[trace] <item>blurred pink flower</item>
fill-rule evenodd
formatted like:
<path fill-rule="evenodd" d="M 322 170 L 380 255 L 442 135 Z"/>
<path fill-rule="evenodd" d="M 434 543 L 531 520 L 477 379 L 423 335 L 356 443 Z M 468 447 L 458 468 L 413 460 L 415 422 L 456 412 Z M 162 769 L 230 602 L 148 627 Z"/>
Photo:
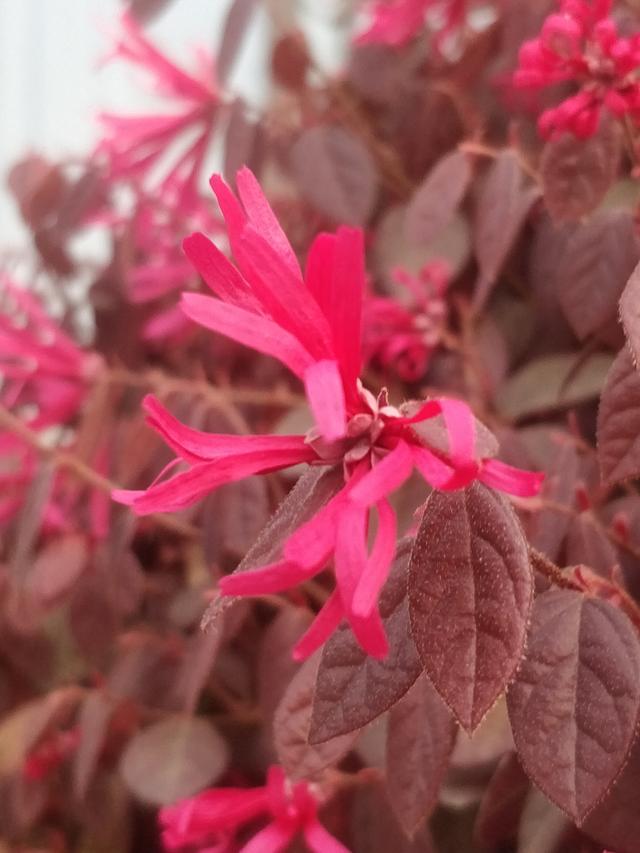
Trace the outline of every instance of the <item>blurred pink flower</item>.
<path fill-rule="evenodd" d="M 299 834 L 303 836 L 309 849 L 315 853 L 348 853 L 347 849 L 324 829 L 317 818 L 318 802 L 309 784 L 303 781 L 294 784 L 287 781 L 282 768 L 273 765 L 268 772 L 266 786 L 252 789 L 234 788 L 208 789 L 193 797 L 161 810 L 159 816 L 165 850 L 171 853 L 186 850 L 204 853 L 275 853 L 286 849 L 290 842 Z M 240 848 L 234 842 L 235 833 L 248 822 L 267 817 L 269 823 Z"/>
<path fill-rule="evenodd" d="M 386 371 L 395 372 L 400 379 L 413 383 L 424 377 L 432 355 L 440 343 L 448 312 L 445 296 L 450 277 L 450 269 L 444 261 L 434 261 L 425 265 L 416 276 L 400 268 L 393 271 L 394 280 L 406 289 L 408 297 L 406 304 L 392 297 L 373 296 L 364 302 L 363 354 L 366 362 L 373 361 Z"/>
<path fill-rule="evenodd" d="M 185 252 L 218 298 L 189 293 L 183 295 L 183 310 L 197 323 L 260 352 L 276 357 L 302 381 L 316 425 L 307 435 L 211 435 L 180 424 L 151 396 L 144 401 L 149 421 L 189 469 L 139 492 L 115 492 L 114 497 L 141 514 L 182 509 L 223 484 L 302 463 L 342 467 L 345 486 L 286 542 L 282 559 L 262 568 L 225 577 L 219 585 L 224 595 L 254 595 L 281 591 L 319 574 L 333 557 L 337 586 L 294 652 L 299 659 L 312 654 L 346 617 L 363 649 L 379 659 L 387 654 L 387 642 L 376 602 L 395 555 L 396 516 L 387 498 L 417 469 L 432 487 L 447 490 L 462 488 L 477 479 L 490 486 L 518 495 L 533 495 L 540 489 L 541 475 L 520 471 L 493 459 L 475 459 L 475 421 L 467 405 L 459 400 L 437 399 L 398 409 L 389 404 L 385 389 L 376 397 L 360 383 L 362 310 L 365 279 L 362 231 L 344 227 L 335 234 L 319 234 L 311 248 L 304 278 L 291 247 L 251 171 L 244 169 L 237 175 L 239 201 L 219 176 L 211 181 L 226 222 L 237 269 L 202 233 L 185 239 Z M 448 455 L 428 445 L 415 428 L 420 422 L 442 414 L 450 442 Z M 367 532 L 374 509 L 378 519 L 378 531 L 371 553 L 367 550 Z"/>
<path fill-rule="evenodd" d="M 440 20 L 438 25 L 437 42 L 441 41 L 461 26 L 465 19 L 468 0 L 374 0 L 369 7 L 370 24 L 357 38 L 356 42 L 360 44 L 379 43 L 397 47 L 401 47 L 417 36 L 423 30 L 428 12 L 435 11 Z"/>
<path fill-rule="evenodd" d="M 148 73 L 157 92 L 177 102 L 178 109 L 171 112 L 137 115 L 101 114 L 99 118 L 108 135 L 98 146 L 97 153 L 106 156 L 110 178 L 128 180 L 134 183 L 157 181 L 153 189 L 163 197 L 172 199 L 177 206 L 189 205 L 198 192 L 198 183 L 214 129 L 220 98 L 216 84 L 213 60 L 201 52 L 198 56 L 198 71 L 193 74 L 187 73 L 161 53 L 147 38 L 133 17 L 125 13 L 122 17 L 121 32 L 116 39 L 112 54 L 138 66 Z M 177 156 L 166 158 L 168 148 L 182 142 L 184 150 Z M 159 162 L 166 157 L 164 167 Z"/>
<path fill-rule="evenodd" d="M 47 315 L 36 297 L 3 276 L 0 281 L 0 376 L 2 383 L 0 403 L 9 409 L 26 411 L 25 422 L 37 429 L 66 423 L 75 417 L 85 398 L 90 384 L 103 368 L 102 358 L 95 353 L 83 350 Z"/>
<path fill-rule="evenodd" d="M 548 138 L 567 131 L 580 138 L 588 138 L 596 132 L 603 109 L 620 119 L 628 114 L 636 120 L 640 114 L 640 34 L 627 38 L 619 36 L 616 25 L 611 16 L 612 0 L 561 0 L 559 12 L 548 16 L 544 23 L 539 37 L 523 43 L 519 55 L 519 65 L 512 80 L 516 87 L 538 90 L 554 84 L 572 82 L 579 86 L 579 91 L 561 102 L 558 106 L 546 110 L 540 115 L 538 124 L 541 135 Z"/>

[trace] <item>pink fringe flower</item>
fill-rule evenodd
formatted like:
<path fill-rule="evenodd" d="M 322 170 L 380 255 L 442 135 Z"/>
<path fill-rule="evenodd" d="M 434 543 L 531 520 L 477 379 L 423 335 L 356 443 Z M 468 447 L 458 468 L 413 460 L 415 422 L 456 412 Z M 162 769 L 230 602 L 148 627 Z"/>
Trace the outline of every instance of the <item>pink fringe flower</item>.
<path fill-rule="evenodd" d="M 433 10 L 440 18 L 437 35 L 437 43 L 440 43 L 464 23 L 468 0 L 375 0 L 370 6 L 369 16 L 370 22 L 368 26 L 356 39 L 357 44 L 384 44 L 395 47 L 402 47 L 418 35 L 424 28 L 428 12 Z"/>
<path fill-rule="evenodd" d="M 448 265 L 440 260 L 425 264 L 416 277 L 399 268 L 393 271 L 394 279 L 408 291 L 408 301 L 406 305 L 391 297 L 372 297 L 364 303 L 363 353 L 366 362 L 373 361 L 385 370 L 395 372 L 399 378 L 407 382 L 415 382 L 424 377 L 432 355 L 439 344 L 447 316 L 447 305 L 444 297 L 449 283 L 450 273 Z"/>
<path fill-rule="evenodd" d="M 223 595 L 255 595 L 282 591 L 318 574 L 333 560 L 337 586 L 294 651 L 296 658 L 306 658 L 327 639 L 345 617 L 364 650 L 382 659 L 389 648 L 376 603 L 395 554 L 396 516 L 387 498 L 417 470 L 434 489 L 460 489 L 477 479 L 487 485 L 522 497 L 538 493 L 542 475 L 520 471 L 493 459 L 475 458 L 475 421 L 466 403 L 443 398 L 399 409 L 390 405 L 384 390 L 376 398 L 360 383 L 362 310 L 365 279 L 362 231 L 344 227 L 335 234 L 320 234 L 312 244 L 304 277 L 293 251 L 251 171 L 244 169 L 237 174 L 239 201 L 218 175 L 211 182 L 224 215 L 237 268 L 202 234 L 191 235 L 183 244 L 188 257 L 218 298 L 193 293 L 183 294 L 183 308 L 192 321 L 279 360 L 302 381 L 317 426 L 306 435 L 211 435 L 180 424 L 153 396 L 144 400 L 149 422 L 189 468 L 140 492 L 115 492 L 114 497 L 141 514 L 182 509 L 223 484 L 302 463 L 341 467 L 345 486 L 287 540 L 282 559 L 261 568 L 225 577 L 220 584 Z M 449 454 L 437 450 L 419 435 L 419 423 L 442 414 L 449 438 Z M 379 528 L 370 554 L 367 548 L 367 530 L 375 512 Z"/>
<path fill-rule="evenodd" d="M 24 777 L 32 781 L 37 781 L 45 779 L 73 755 L 79 745 L 80 737 L 80 731 L 78 727 L 63 731 L 58 731 L 53 733 L 33 749 L 26 758 L 22 770 Z"/>
<path fill-rule="evenodd" d="M 122 31 L 115 44 L 113 55 L 139 66 L 149 74 L 157 92 L 177 102 L 179 106 L 177 110 L 167 113 L 124 116 L 110 113 L 101 113 L 100 120 L 108 135 L 98 146 L 98 153 L 106 156 L 111 179 L 126 179 L 136 184 L 142 179 L 151 180 L 153 170 L 162 171 L 159 165 L 169 147 L 191 137 L 179 156 L 173 161 L 155 189 L 162 197 L 171 197 L 176 205 L 189 205 L 197 194 L 198 182 L 215 125 L 220 98 L 216 85 L 213 60 L 200 53 L 198 73 L 189 74 L 172 62 L 148 40 L 132 16 L 125 14 L 122 18 Z"/>
<path fill-rule="evenodd" d="M 348 853 L 347 848 L 325 830 L 318 820 L 318 802 L 310 786 L 304 781 L 293 784 L 289 783 L 281 767 L 273 766 L 268 771 L 266 786 L 252 789 L 233 788 L 211 789 L 171 806 L 161 809 L 159 816 L 165 850 L 174 853 L 187 849 L 199 853 L 274 853 L 285 850 L 296 835 L 302 835 L 309 849 L 315 853 Z M 247 823 L 267 817 L 270 822 L 239 849 L 234 842 L 235 833 Z"/>
<path fill-rule="evenodd" d="M 102 358 L 97 354 L 81 350 L 75 343 L 46 313 L 35 296 L 4 277 L 0 281 L 0 296 L 2 303 L 0 318 L 0 376 L 2 383 L 0 401 L 6 408 L 32 410 L 26 419 L 29 426 L 37 429 L 66 423 L 75 417 L 86 396 L 89 385 L 103 368 Z"/>
<path fill-rule="evenodd" d="M 613 0 L 561 0 L 559 13 L 551 14 L 544 23 L 539 37 L 522 44 L 519 55 L 519 65 L 512 80 L 516 87 L 539 90 L 554 84 L 572 82 L 579 86 L 579 91 L 561 102 L 558 106 L 545 110 L 539 117 L 538 126 L 542 137 L 551 138 L 567 131 L 582 139 L 589 138 L 596 132 L 603 109 L 619 119 L 629 115 L 636 120 L 640 112 L 640 84 L 638 77 L 640 66 L 640 34 L 626 39 L 618 35 L 615 22 L 610 17 Z"/>

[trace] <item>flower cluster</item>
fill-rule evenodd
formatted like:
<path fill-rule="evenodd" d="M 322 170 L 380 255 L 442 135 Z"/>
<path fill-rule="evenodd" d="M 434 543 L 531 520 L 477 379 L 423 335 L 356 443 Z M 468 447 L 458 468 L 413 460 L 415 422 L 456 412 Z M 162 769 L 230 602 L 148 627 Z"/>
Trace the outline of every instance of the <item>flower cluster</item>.
<path fill-rule="evenodd" d="M 359 380 L 362 357 L 361 334 L 365 282 L 363 236 L 360 230 L 343 227 L 335 234 L 320 234 L 311 246 L 304 276 L 293 251 L 252 173 L 245 169 L 237 175 L 239 200 L 218 175 L 211 180 L 226 223 L 237 268 L 201 233 L 185 239 L 185 252 L 217 298 L 193 293 L 183 294 L 183 309 L 194 322 L 265 354 L 276 357 L 302 381 L 316 425 L 307 435 L 247 436 L 207 434 L 182 425 L 152 396 L 144 401 L 150 425 L 160 433 L 189 469 L 139 492 L 116 492 L 115 497 L 141 514 L 182 509 L 223 484 L 302 463 L 342 468 L 343 487 L 286 541 L 281 559 L 262 568 L 222 578 L 221 589 L 224 595 L 256 595 L 281 591 L 316 576 L 333 560 L 337 586 L 294 651 L 297 658 L 305 658 L 323 643 L 345 617 L 365 651 L 381 659 L 388 651 L 377 602 L 396 551 L 396 517 L 388 498 L 416 469 L 431 487 L 446 490 L 459 489 L 476 480 L 519 496 L 536 494 L 542 477 L 515 469 L 491 458 L 476 458 L 475 421 L 466 403 L 444 398 L 398 408 L 391 406 L 383 389 L 376 398 Z M 438 415 L 443 417 L 449 441 L 448 453 L 441 452 L 420 435 L 419 424 Z M 368 530 L 375 517 L 378 529 L 370 553 L 367 546 Z"/>
<path fill-rule="evenodd" d="M 468 0 L 375 0 L 369 11 L 369 25 L 357 38 L 357 42 L 361 44 L 378 43 L 396 47 L 401 47 L 417 36 L 423 29 L 429 12 L 434 12 L 438 19 L 437 40 L 441 41 L 461 26 L 465 19 Z"/>
<path fill-rule="evenodd" d="M 539 116 L 539 131 L 545 137 L 552 137 L 564 132 L 569 132 L 580 138 L 589 138 L 597 130 L 603 109 L 618 119 L 628 116 L 635 121 L 640 115 L 640 34 L 625 38 L 619 35 L 616 24 L 611 17 L 612 0 L 561 0 L 560 10 L 546 18 L 539 37 L 522 44 L 519 55 L 519 66 L 514 75 L 514 86 L 539 90 L 555 84 L 574 83 L 579 90 L 556 106 L 546 110 Z"/>
<path fill-rule="evenodd" d="M 425 265 L 416 276 L 400 268 L 394 270 L 392 274 L 396 282 L 406 290 L 408 298 L 405 305 L 397 299 L 374 295 L 365 302 L 364 313 L 363 352 L 365 361 L 373 362 L 384 370 L 392 372 L 405 382 L 415 382 L 424 377 L 432 355 L 440 343 L 445 326 L 448 309 L 444 298 L 450 279 L 450 270 L 445 261 L 434 261 Z"/>
<path fill-rule="evenodd" d="M 161 180 L 153 186 L 156 196 L 173 199 L 178 206 L 191 205 L 198 194 L 198 183 L 215 126 L 220 99 L 216 84 L 213 60 L 202 52 L 198 56 L 198 70 L 191 75 L 170 60 L 148 40 L 132 16 L 125 14 L 122 18 L 121 32 L 115 43 L 113 55 L 137 65 L 151 77 L 155 90 L 178 103 L 178 109 L 167 113 L 136 115 L 101 114 L 100 120 L 107 134 L 98 147 L 96 155 L 106 159 L 110 180 L 125 179 L 135 184 L 145 180 L 149 183 L 156 178 L 154 170 L 161 171 Z M 162 163 L 170 147 L 182 144 L 183 149 L 170 165 Z"/>
<path fill-rule="evenodd" d="M 268 771 L 266 786 L 258 788 L 221 788 L 206 790 L 193 797 L 162 809 L 159 817 L 165 849 L 170 853 L 188 850 L 203 853 L 265 853 L 283 850 L 298 835 L 302 835 L 309 849 L 315 853 L 348 853 L 347 849 L 324 829 L 317 818 L 318 800 L 309 784 L 303 781 L 293 784 L 287 780 L 281 767 L 273 766 Z M 267 817 L 269 822 L 241 848 L 235 842 L 237 833 L 245 825 Z"/>

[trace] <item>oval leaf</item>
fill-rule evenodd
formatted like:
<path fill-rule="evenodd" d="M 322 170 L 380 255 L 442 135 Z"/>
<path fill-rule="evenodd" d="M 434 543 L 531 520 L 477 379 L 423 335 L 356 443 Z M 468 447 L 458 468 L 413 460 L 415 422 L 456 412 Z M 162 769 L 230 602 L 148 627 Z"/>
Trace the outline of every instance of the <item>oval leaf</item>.
<path fill-rule="evenodd" d="M 611 485 L 627 479 L 640 476 L 640 375 L 635 368 L 630 354 L 625 346 L 618 355 L 607 376 L 599 407 L 597 428 L 598 454 L 602 479 L 605 485 Z"/>
<path fill-rule="evenodd" d="M 344 733 L 359 730 L 387 710 L 405 694 L 418 678 L 423 668 L 411 637 L 407 596 L 407 573 L 412 540 L 405 540 L 399 544 L 393 569 L 381 595 L 379 605 L 389 644 L 388 658 L 379 661 L 367 655 L 356 642 L 348 626 L 341 625 L 324 646 L 315 692 L 313 713 L 309 738 L 311 743 L 319 743 Z"/>
<path fill-rule="evenodd" d="M 546 143 L 541 157 L 540 172 L 546 206 L 555 220 L 577 220 L 589 213 L 601 202 L 616 176 L 619 162 L 620 146 L 617 129 L 613 123 L 603 122 L 598 133 L 589 139 L 578 139 L 570 133 Z"/>
<path fill-rule="evenodd" d="M 640 705 L 640 642 L 632 625 L 623 613 L 607 601 L 587 597 L 580 593 L 566 590 L 550 590 L 536 599 L 525 661 L 508 693 L 508 709 L 518 754 L 528 775 L 551 800 L 579 823 L 605 795 L 623 768 L 634 740 Z"/>
<path fill-rule="evenodd" d="M 626 285 L 620 300 L 620 317 L 628 343 L 636 366 L 640 360 L 640 263 L 633 271 Z"/>
<path fill-rule="evenodd" d="M 293 174 L 303 195 L 322 212 L 337 222 L 353 225 L 362 225 L 367 222 L 376 202 L 378 190 L 376 168 L 367 148 L 357 137 L 340 127 L 332 126 L 318 126 L 303 132 L 294 145 L 291 152 L 291 163 Z"/>
<path fill-rule="evenodd" d="M 491 166 L 478 200 L 475 218 L 474 247 L 479 269 L 474 294 L 474 301 L 476 308 L 482 307 L 486 301 L 507 257 L 517 238 L 532 205 L 539 195 L 538 188 L 524 185 L 522 169 L 513 151 L 504 150 L 496 159 Z"/>
<path fill-rule="evenodd" d="M 274 719 L 274 743 L 281 764 L 291 779 L 313 779 L 319 777 L 326 768 L 336 763 L 349 751 L 357 736 L 357 732 L 341 735 L 316 746 L 309 743 L 309 734 L 313 704 L 313 698 L 320 660 L 319 651 L 303 665 L 296 674 L 287 689 L 276 711 Z"/>
<path fill-rule="evenodd" d="M 501 497 L 478 482 L 464 490 L 452 493 L 435 492 L 429 497 L 412 554 L 409 572 L 409 602 L 412 634 L 427 674 L 466 731 L 473 731 L 509 683 L 523 653 L 527 622 L 533 594 L 533 578 L 525 539 L 512 507 Z"/>
<path fill-rule="evenodd" d="M 419 244 L 428 244 L 436 238 L 450 222 L 465 194 L 472 176 L 471 168 L 468 156 L 461 152 L 457 151 L 442 158 L 429 173 L 412 197 L 405 214 L 405 232 L 409 241 Z"/>
<path fill-rule="evenodd" d="M 226 743 L 210 723 L 201 718 L 174 716 L 153 725 L 140 732 L 129 741 L 121 760 L 120 771 L 130 791 L 141 800 L 152 805 L 167 805 L 193 795 L 220 777 L 228 765 L 228 749 Z"/>
<path fill-rule="evenodd" d="M 428 680 L 423 676 L 392 709 L 389 715 L 386 758 L 386 776 L 389 799 L 399 822 L 408 836 L 413 837 L 421 824 L 437 804 L 439 790 L 447 770 L 457 731 L 455 723 L 450 713 Z"/>

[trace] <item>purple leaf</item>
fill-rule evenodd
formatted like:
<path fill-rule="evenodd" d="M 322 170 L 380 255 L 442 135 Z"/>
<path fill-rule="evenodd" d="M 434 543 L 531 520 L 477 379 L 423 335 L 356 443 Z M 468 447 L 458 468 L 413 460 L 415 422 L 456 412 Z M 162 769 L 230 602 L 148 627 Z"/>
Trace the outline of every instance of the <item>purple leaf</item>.
<path fill-rule="evenodd" d="M 531 207 L 539 195 L 538 188 L 524 184 L 522 170 L 515 153 L 505 149 L 496 159 L 490 168 L 476 206 L 475 217 L 474 246 L 479 270 L 474 293 L 475 308 L 481 308 L 487 300 L 510 251 L 514 245 Z"/>
<path fill-rule="evenodd" d="M 624 480 L 640 476 L 640 375 L 634 366 L 631 355 L 625 346 L 618 355 L 607 376 L 599 407 L 597 428 L 598 454 L 602 479 L 605 485 L 611 485 Z"/>
<path fill-rule="evenodd" d="M 453 217 L 466 192 L 472 177 L 472 172 L 469 157 L 462 152 L 456 151 L 442 158 L 429 173 L 414 194 L 406 210 L 405 219 L 405 230 L 408 240 L 417 244 L 428 244 L 438 237 Z"/>
<path fill-rule="evenodd" d="M 508 752 L 503 755 L 483 795 L 477 815 L 474 835 L 480 846 L 493 848 L 511 841 L 517 837 L 520 818 L 526 797 L 531 785 L 514 752 Z"/>
<path fill-rule="evenodd" d="M 553 218 L 557 220 L 577 220 L 594 210 L 603 198 L 616 177 L 619 163 L 620 145 L 618 130 L 614 123 L 603 122 L 598 133 L 589 139 L 578 139 L 569 133 L 546 143 L 541 159 L 540 170 L 545 203 Z"/>
<path fill-rule="evenodd" d="M 291 169 L 302 194 L 320 211 L 336 222 L 354 225 L 364 225 L 368 220 L 376 203 L 378 192 L 377 170 L 367 148 L 360 139 L 341 127 L 328 125 L 314 127 L 303 132 L 292 147 L 291 154 Z"/>
<path fill-rule="evenodd" d="M 309 743 L 309 736 L 314 694 L 320 660 L 319 652 L 303 664 L 294 677 L 284 694 L 275 714 L 273 727 L 275 748 L 280 762 L 291 779 L 313 779 L 319 777 L 326 768 L 338 762 L 351 748 L 358 735 L 357 731 L 335 737 L 320 744 L 313 745 Z"/>
<path fill-rule="evenodd" d="M 325 645 L 318 674 L 310 734 L 310 743 L 319 743 L 346 732 L 357 731 L 394 705 L 416 681 L 423 668 L 411 637 L 407 597 L 407 572 L 412 540 L 405 540 L 399 544 L 395 564 L 380 597 L 380 610 L 389 643 L 389 653 L 386 659 L 379 661 L 367 655 L 356 642 L 348 626 L 342 625 Z"/>
<path fill-rule="evenodd" d="M 551 589 L 535 601 L 526 657 L 508 694 L 508 708 L 518 754 L 528 775 L 551 800 L 579 823 L 605 795 L 622 770 L 634 741 L 640 706 L 640 642 L 628 618 L 609 602 L 588 597 L 574 591 Z"/>
<path fill-rule="evenodd" d="M 203 718 L 172 716 L 152 725 L 136 734 L 128 743 L 121 760 L 120 767 L 123 778 L 132 794 L 144 802 L 154 805 L 168 805 L 194 794 L 220 777 L 227 767 L 229 757 L 227 744 L 209 722 Z"/>
<path fill-rule="evenodd" d="M 225 22 L 220 44 L 217 53 L 216 68 L 218 79 L 222 85 L 226 83 L 238 53 L 252 14 L 256 5 L 256 0 L 232 0 Z"/>
<path fill-rule="evenodd" d="M 572 329 L 581 340 L 599 331 L 616 318 L 619 300 L 626 283 L 640 259 L 640 244 L 631 212 L 623 210 L 610 210 L 603 212 L 581 227 L 576 229 L 569 239 L 559 264 L 558 277 L 560 303 Z"/>
<path fill-rule="evenodd" d="M 450 713 L 427 678 L 423 676 L 391 710 L 389 716 L 387 739 L 386 776 L 389 798 L 397 818 L 407 835 L 413 837 L 420 825 L 436 806 L 440 787 L 447 770 L 457 731 L 457 727 Z"/>
<path fill-rule="evenodd" d="M 464 490 L 452 493 L 434 492 L 428 499 L 411 558 L 409 574 L 409 599 L 412 634 L 427 674 L 466 731 L 472 732 L 508 685 L 523 654 L 527 622 L 533 594 L 533 578 L 525 539 L 515 513 L 505 499 L 478 482 Z"/>
<path fill-rule="evenodd" d="M 633 271 L 625 287 L 620 300 L 620 317 L 628 343 L 630 347 L 634 362 L 637 366 L 640 360 L 640 263 Z"/>

